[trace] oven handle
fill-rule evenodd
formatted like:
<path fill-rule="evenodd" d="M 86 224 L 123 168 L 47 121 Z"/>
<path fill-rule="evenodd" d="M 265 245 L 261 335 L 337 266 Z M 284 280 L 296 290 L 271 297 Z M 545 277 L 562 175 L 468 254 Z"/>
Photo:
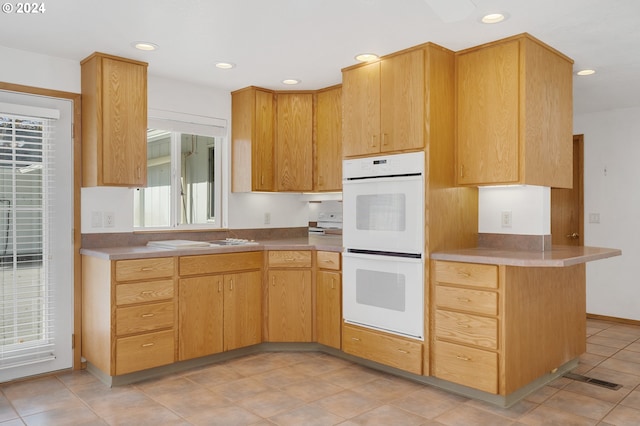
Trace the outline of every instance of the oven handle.
<path fill-rule="evenodd" d="M 415 175 L 407 175 L 389 176 L 373 177 L 347 178 L 343 179 L 343 185 L 353 185 L 363 183 L 367 183 L 378 182 L 376 183 L 393 182 L 395 183 L 400 182 L 405 182 L 410 181 L 423 180 L 423 174 L 417 174 Z"/>
<path fill-rule="evenodd" d="M 357 253 L 351 252 L 347 249 L 342 253 L 343 261 L 349 258 L 356 259 L 369 260 L 388 261 L 410 263 L 423 263 L 423 258 L 408 257 L 396 256 L 380 254 L 364 253 Z"/>

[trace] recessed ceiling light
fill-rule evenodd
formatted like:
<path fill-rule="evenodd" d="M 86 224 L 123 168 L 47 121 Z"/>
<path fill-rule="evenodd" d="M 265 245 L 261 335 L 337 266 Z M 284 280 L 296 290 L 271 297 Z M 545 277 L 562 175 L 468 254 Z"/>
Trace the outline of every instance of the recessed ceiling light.
<path fill-rule="evenodd" d="M 576 74 L 580 76 L 586 76 L 594 74 L 596 71 L 592 69 L 585 69 L 578 71 Z"/>
<path fill-rule="evenodd" d="M 131 44 L 137 49 L 145 51 L 153 51 L 157 49 L 158 45 L 153 43 L 140 41 L 138 41 Z"/>
<path fill-rule="evenodd" d="M 288 85 L 295 85 L 300 83 L 302 81 L 299 79 L 286 79 L 281 82 Z"/>
<path fill-rule="evenodd" d="M 484 15 L 481 19 L 482 22 L 488 24 L 493 24 L 498 23 L 504 21 L 507 17 L 505 14 L 501 13 L 492 13 L 490 14 Z"/>
<path fill-rule="evenodd" d="M 228 62 L 218 62 L 214 65 L 218 68 L 223 69 L 230 69 L 235 67 L 235 64 Z"/>
<path fill-rule="evenodd" d="M 379 55 L 372 53 L 363 53 L 355 56 L 355 59 L 362 62 L 370 62 L 379 59 Z"/>

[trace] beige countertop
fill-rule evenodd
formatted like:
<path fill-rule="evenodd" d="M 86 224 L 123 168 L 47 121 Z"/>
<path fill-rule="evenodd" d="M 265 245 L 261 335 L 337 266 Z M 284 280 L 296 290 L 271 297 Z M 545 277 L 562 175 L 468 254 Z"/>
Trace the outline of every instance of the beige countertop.
<path fill-rule="evenodd" d="M 582 246 L 553 246 L 549 251 L 529 251 L 503 250 L 491 248 L 474 248 L 454 250 L 432 253 L 429 257 L 433 260 L 439 260 L 500 265 L 527 267 L 563 267 L 618 256 L 622 254 L 621 250 L 617 249 Z"/>
<path fill-rule="evenodd" d="M 200 247 L 174 249 L 145 246 L 123 247 L 85 248 L 80 250 L 80 254 L 111 260 L 136 259 L 158 257 L 166 257 L 239 252 L 273 250 L 314 250 L 342 252 L 342 235 L 310 235 L 307 237 L 258 241 L 257 244 L 245 245 Z"/>

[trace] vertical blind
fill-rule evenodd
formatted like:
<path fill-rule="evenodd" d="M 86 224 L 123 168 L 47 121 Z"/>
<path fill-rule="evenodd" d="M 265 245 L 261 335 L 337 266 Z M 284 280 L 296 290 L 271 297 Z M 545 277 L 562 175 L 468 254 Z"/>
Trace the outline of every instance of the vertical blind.
<path fill-rule="evenodd" d="M 51 248 L 49 236 L 49 217 L 54 205 L 54 175 L 52 141 L 53 124 L 57 111 L 38 108 L 26 110 L 20 106 L 12 106 L 13 114 L 7 113 L 6 105 L 0 103 L 0 369 L 41 362 L 55 358 L 54 333 L 54 275 L 50 273 Z"/>

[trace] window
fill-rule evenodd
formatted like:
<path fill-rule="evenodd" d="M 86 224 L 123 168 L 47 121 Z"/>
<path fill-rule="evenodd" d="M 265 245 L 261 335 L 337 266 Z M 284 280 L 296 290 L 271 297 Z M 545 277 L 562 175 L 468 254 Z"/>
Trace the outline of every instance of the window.
<path fill-rule="evenodd" d="M 191 122 L 150 119 L 147 134 L 147 187 L 136 190 L 134 198 L 134 226 L 138 228 L 178 228 L 201 227 L 221 227 L 221 195 L 220 170 L 223 139 L 220 126 L 195 125 Z"/>

